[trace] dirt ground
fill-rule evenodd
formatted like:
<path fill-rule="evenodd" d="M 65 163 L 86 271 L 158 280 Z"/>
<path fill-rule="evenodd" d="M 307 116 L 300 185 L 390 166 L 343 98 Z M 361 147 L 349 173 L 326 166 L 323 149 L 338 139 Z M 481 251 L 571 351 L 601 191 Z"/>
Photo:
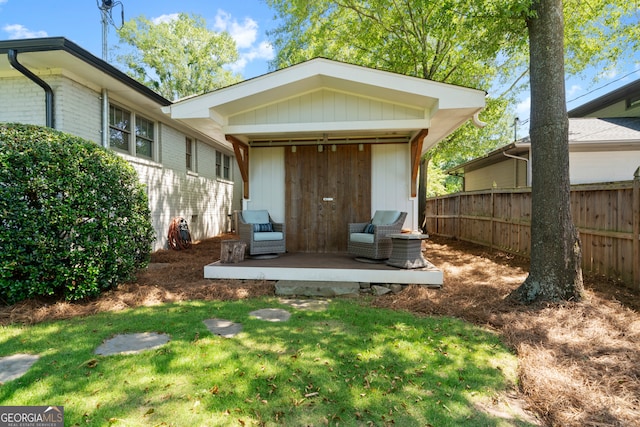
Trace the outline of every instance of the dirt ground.
<path fill-rule="evenodd" d="M 522 407 L 535 416 L 541 425 L 558 426 L 638 426 L 640 418 L 640 293 L 605 279 L 585 277 L 586 301 L 530 307 L 515 304 L 505 297 L 527 277 L 528 260 L 463 242 L 435 237 L 427 241 L 426 257 L 445 272 L 443 289 L 430 289 L 413 285 L 398 294 L 389 294 L 372 299 L 373 306 L 409 311 L 421 315 L 439 315 L 454 316 L 490 329 L 501 335 L 505 343 L 517 352 L 520 364 L 518 386 L 506 396 L 496 396 L 492 409 Z M 219 259 L 220 240 L 232 236 L 222 236 L 194 244 L 191 249 L 180 251 L 161 251 L 153 254 L 150 268 L 140 272 L 134 282 L 123 284 L 93 300 L 75 303 L 34 300 L 0 308 L 0 324 L 18 323 L 31 324 L 51 319 L 60 319 L 139 306 L 194 299 L 213 300 L 234 300 L 274 294 L 274 283 L 268 282 L 230 280 L 224 281 L 203 279 L 203 266 Z"/>

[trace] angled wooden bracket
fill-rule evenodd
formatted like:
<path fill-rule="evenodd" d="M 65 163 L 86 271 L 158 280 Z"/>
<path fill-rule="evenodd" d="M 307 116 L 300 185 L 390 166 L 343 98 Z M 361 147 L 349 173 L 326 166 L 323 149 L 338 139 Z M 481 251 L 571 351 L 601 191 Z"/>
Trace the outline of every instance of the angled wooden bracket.
<path fill-rule="evenodd" d="M 428 135 L 428 129 L 421 129 L 411 141 L 411 197 L 417 197 L 417 188 L 418 186 L 417 181 L 424 138 Z"/>
<path fill-rule="evenodd" d="M 231 135 L 225 135 L 226 140 L 230 142 L 233 146 L 234 151 L 237 163 L 240 170 L 241 175 L 243 182 L 243 198 L 248 200 L 249 196 L 249 146 L 237 138 Z"/>

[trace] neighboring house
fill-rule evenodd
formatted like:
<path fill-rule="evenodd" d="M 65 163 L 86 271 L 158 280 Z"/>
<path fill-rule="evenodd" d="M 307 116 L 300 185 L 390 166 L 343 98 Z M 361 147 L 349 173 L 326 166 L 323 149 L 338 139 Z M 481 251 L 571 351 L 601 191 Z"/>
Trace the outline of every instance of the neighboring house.
<path fill-rule="evenodd" d="M 44 124 L 53 109 L 54 127 L 111 147 L 134 165 L 148 188 L 154 223 L 162 248 L 171 217 L 184 216 L 196 238 L 211 236 L 227 229 L 228 214 L 233 208 L 267 209 L 275 221 L 286 223 L 288 252 L 346 252 L 347 223 L 368 220 L 377 209 L 391 209 L 408 212 L 404 228 L 418 229 L 418 170 L 421 155 L 469 120 L 482 127 L 477 115 L 484 108 L 486 92 L 318 58 L 205 94 L 172 103 L 64 38 L 0 41 L 0 120 Z M 42 88 L 9 65 L 10 50 L 17 52 L 17 60 L 49 84 L 54 94 L 53 108 L 49 109 Z M 132 137 L 127 145 L 121 136 L 127 134 Z M 124 130 L 123 123 L 128 121 L 133 125 Z M 233 186 L 234 177 L 243 183 Z"/>
<path fill-rule="evenodd" d="M 640 79 L 639 79 L 573 109 L 567 113 L 570 118 L 588 117 L 609 118 L 634 117 L 640 117 Z"/>
<path fill-rule="evenodd" d="M 569 143 L 570 183 L 575 184 L 599 183 L 632 180 L 635 172 L 640 166 L 640 79 L 568 112 L 569 118 Z M 464 177 L 463 191 L 485 190 L 492 188 L 511 188 L 526 187 L 531 185 L 530 139 L 527 137 L 497 149 L 485 155 L 450 169 L 448 173 Z"/>
<path fill-rule="evenodd" d="M 178 215 L 187 220 L 193 239 L 201 239 L 227 231 L 230 227 L 230 214 L 240 207 L 240 186 L 234 184 L 234 179 L 240 179 L 231 144 L 222 139 L 218 140 L 165 115 L 161 108 L 171 105 L 171 102 L 65 38 L 43 38 L 37 39 L 0 41 L 0 122 L 16 122 L 50 126 L 110 148 L 130 162 L 138 172 L 141 182 L 147 186 L 153 226 L 156 232 L 155 250 L 167 247 L 167 233 L 172 219 Z"/>

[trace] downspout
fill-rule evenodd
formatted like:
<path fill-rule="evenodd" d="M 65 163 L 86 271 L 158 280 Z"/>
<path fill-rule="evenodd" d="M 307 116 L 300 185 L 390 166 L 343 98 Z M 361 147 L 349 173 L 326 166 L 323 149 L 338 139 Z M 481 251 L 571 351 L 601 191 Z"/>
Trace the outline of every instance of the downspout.
<path fill-rule="evenodd" d="M 531 173 L 529 159 L 527 158 L 517 156 L 509 154 L 505 152 L 502 152 L 504 156 L 518 160 L 520 160 L 525 161 L 525 162 L 527 166 L 527 176 L 526 174 L 527 186 L 530 187 L 531 185 Z"/>
<path fill-rule="evenodd" d="M 105 148 L 109 148 L 110 143 L 109 138 L 109 96 L 107 88 L 103 88 L 102 91 L 102 123 L 101 121 L 102 127 L 102 146 Z"/>
<path fill-rule="evenodd" d="M 17 70 L 44 89 L 45 95 L 46 126 L 54 129 L 54 96 L 52 88 L 47 83 L 17 61 L 18 52 L 14 49 L 9 49 L 7 54 L 10 64 Z"/>

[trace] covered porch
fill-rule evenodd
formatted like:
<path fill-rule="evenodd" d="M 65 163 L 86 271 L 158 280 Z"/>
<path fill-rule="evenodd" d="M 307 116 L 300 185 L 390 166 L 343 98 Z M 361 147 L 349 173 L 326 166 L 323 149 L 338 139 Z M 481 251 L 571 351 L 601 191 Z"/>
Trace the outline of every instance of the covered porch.
<path fill-rule="evenodd" d="M 221 89 L 177 102 L 163 109 L 170 116 L 224 143 L 235 156 L 241 189 L 241 210 L 266 210 L 274 222 L 286 224 L 286 253 L 277 258 L 266 260 L 247 259 L 236 265 L 209 264 L 205 268 L 205 278 L 338 281 L 409 284 L 414 283 L 438 285 L 442 283 L 442 273 L 435 268 L 401 269 L 382 264 L 369 264 L 357 262 L 347 254 L 348 224 L 369 221 L 377 210 L 393 210 L 407 213 L 402 229 L 417 232 L 420 226 L 418 204 L 420 159 L 427 151 L 468 121 L 482 127 L 478 115 L 485 105 L 485 91 L 477 90 L 324 59 L 317 58 Z"/>

